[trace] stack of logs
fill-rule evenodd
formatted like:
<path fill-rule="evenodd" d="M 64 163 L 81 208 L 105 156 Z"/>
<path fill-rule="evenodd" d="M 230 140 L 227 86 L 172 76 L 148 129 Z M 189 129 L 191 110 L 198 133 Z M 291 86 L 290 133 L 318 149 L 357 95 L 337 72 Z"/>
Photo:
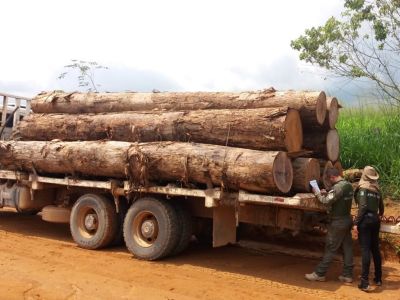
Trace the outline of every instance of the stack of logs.
<path fill-rule="evenodd" d="M 14 140 L 0 142 L 0 163 L 3 168 L 63 176 L 67 175 L 102 178 L 107 177 L 129 179 L 134 187 L 176 182 L 182 185 L 220 186 L 227 190 L 237 190 L 242 189 L 253 192 L 286 194 L 310 191 L 309 180 L 316 179 L 327 185 L 323 171 L 334 163 L 339 167 L 339 137 L 335 128 L 339 107 L 337 99 L 326 97 L 325 92 L 299 92 L 295 91 L 277 92 L 273 88 L 260 91 L 232 93 L 210 92 L 176 93 L 168 92 L 138 93 L 134 92 L 118 93 L 79 93 L 49 92 L 41 93 L 33 99 L 31 105 L 33 113 L 23 119 L 14 132 Z"/>

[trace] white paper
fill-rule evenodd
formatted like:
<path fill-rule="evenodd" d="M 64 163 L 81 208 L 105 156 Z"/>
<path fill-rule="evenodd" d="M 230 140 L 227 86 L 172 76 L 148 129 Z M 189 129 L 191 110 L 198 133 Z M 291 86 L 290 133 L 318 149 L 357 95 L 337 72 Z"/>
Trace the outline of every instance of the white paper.
<path fill-rule="evenodd" d="M 320 189 L 316 180 L 313 180 L 309 182 L 312 188 L 314 188 L 314 189 L 316 193 L 320 193 Z"/>

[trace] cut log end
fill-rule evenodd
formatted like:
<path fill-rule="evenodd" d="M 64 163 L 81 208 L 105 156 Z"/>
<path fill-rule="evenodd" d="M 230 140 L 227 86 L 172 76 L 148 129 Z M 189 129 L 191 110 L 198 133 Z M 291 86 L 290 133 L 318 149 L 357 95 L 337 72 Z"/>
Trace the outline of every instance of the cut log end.
<path fill-rule="evenodd" d="M 318 96 L 316 106 L 316 115 L 318 123 L 321 125 L 324 123 L 326 117 L 327 111 L 327 100 L 325 92 L 321 91 L 319 95 Z"/>
<path fill-rule="evenodd" d="M 309 183 L 312 180 L 320 181 L 320 169 L 319 160 L 314 158 L 309 158 L 308 167 L 306 171 L 306 177 L 307 187 L 307 191 L 311 191 L 311 187 Z"/>
<path fill-rule="evenodd" d="M 328 190 L 329 189 L 333 186 L 332 185 L 327 175 L 327 170 L 333 167 L 333 165 L 331 161 L 323 161 L 325 162 L 321 162 L 321 182 L 324 188 Z"/>
<path fill-rule="evenodd" d="M 311 191 L 311 187 L 309 182 L 312 180 L 320 181 L 321 176 L 320 175 L 320 169 L 319 160 L 314 158 L 309 158 L 308 161 L 307 168 L 305 173 L 306 191 L 310 192 Z"/>
<path fill-rule="evenodd" d="M 300 115 L 298 111 L 294 109 L 289 109 L 285 121 L 285 144 L 288 152 L 296 152 L 301 150 L 303 143 L 303 133 Z"/>
<path fill-rule="evenodd" d="M 329 128 L 334 129 L 336 125 L 338 119 L 339 111 L 339 104 L 337 98 L 333 97 L 332 98 L 328 98 L 327 100 L 328 118 Z"/>
<path fill-rule="evenodd" d="M 311 180 L 315 180 L 320 181 L 320 167 L 319 160 L 312 158 L 297 158 L 292 161 L 293 169 L 294 173 L 293 186 L 293 190 L 301 192 L 311 192 L 311 187 L 309 183 Z"/>
<path fill-rule="evenodd" d="M 336 129 L 330 129 L 327 135 L 326 142 L 326 149 L 327 153 L 326 153 L 329 160 L 333 161 L 337 161 L 339 158 L 340 146 L 340 142 L 338 133 Z"/>
<path fill-rule="evenodd" d="M 290 160 L 285 152 L 279 152 L 276 157 L 273 164 L 273 176 L 275 184 L 279 190 L 280 191 L 284 193 L 288 193 L 290 190 L 292 186 L 293 180 L 293 171 L 292 164 Z"/>

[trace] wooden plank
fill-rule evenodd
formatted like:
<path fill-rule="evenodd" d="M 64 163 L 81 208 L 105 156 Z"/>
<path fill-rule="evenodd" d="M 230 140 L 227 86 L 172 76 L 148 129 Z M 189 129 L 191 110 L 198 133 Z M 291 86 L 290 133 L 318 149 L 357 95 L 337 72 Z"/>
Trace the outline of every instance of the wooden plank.
<path fill-rule="evenodd" d="M 4 94 L 3 99 L 2 116 L 1 123 L 1 125 L 2 127 L 5 123 L 7 118 L 8 106 L 8 96 L 5 96 Z"/>

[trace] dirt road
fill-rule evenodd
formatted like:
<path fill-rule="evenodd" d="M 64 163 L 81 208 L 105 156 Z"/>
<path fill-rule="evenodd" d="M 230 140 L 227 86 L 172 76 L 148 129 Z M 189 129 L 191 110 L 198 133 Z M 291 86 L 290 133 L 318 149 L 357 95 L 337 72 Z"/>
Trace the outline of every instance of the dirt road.
<path fill-rule="evenodd" d="M 172 299 L 351 299 L 400 299 L 400 264 L 386 262 L 384 266 L 384 287 L 367 294 L 358 290 L 355 284 L 348 286 L 340 284 L 336 278 L 340 272 L 340 265 L 337 261 L 332 267 L 328 275 L 328 283 L 310 283 L 303 279 L 304 273 L 312 270 L 317 261 L 312 259 L 301 258 L 279 254 L 261 255 L 236 247 L 230 247 L 211 249 L 194 245 L 182 255 L 159 262 L 148 262 L 135 260 L 123 247 L 99 251 L 90 251 L 81 249 L 75 246 L 69 234 L 68 226 L 45 223 L 37 216 L 18 216 L 12 212 L 0 210 L 0 299 Z M 356 275 L 361 271 L 357 266 Z"/>

